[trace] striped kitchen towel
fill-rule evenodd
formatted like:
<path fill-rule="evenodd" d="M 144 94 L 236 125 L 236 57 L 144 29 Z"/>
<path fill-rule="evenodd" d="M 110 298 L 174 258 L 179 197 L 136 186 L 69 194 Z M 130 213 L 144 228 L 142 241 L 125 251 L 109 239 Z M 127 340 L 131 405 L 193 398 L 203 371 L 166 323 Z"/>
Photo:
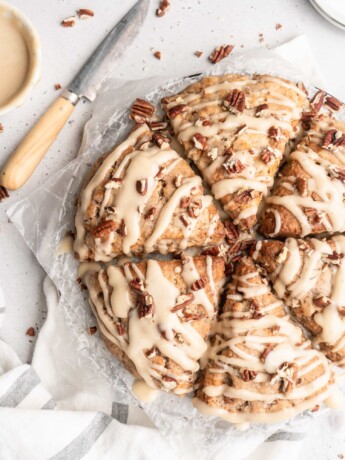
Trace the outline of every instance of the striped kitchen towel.
<path fill-rule="evenodd" d="M 105 459 L 148 460 L 197 460 L 186 445 L 186 452 L 177 452 L 172 444 L 167 442 L 139 407 L 114 402 L 113 390 L 105 379 L 94 372 L 81 357 L 76 359 L 73 344 L 73 339 L 58 305 L 59 301 L 56 289 L 48 277 L 43 285 L 47 300 L 48 312 L 47 320 L 40 332 L 37 342 L 32 365 L 22 364 L 16 354 L 4 341 L 0 340 L 0 460 L 101 460 Z M 305 434 L 293 432 L 278 432 L 268 439 L 246 458 L 236 455 L 236 460 L 296 460 L 300 458 L 310 460 L 303 451 Z M 207 460 L 233 460 L 234 453 L 230 443 L 220 451 L 216 451 L 206 456 Z M 328 457 L 314 455 L 314 459 L 323 460 Z"/>

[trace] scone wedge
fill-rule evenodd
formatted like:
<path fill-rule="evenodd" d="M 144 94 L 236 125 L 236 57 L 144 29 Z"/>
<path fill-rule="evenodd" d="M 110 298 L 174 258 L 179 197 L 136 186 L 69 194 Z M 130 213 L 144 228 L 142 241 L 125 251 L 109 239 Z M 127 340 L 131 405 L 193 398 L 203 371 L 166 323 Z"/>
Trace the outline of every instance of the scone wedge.
<path fill-rule="evenodd" d="M 199 256 L 194 258 L 186 257 L 182 260 L 160 261 L 149 259 L 136 264 L 127 262 L 123 267 L 113 266 L 103 269 L 87 272 L 83 280 L 88 289 L 90 303 L 97 320 L 99 329 L 109 349 L 135 377 L 141 379 L 150 387 L 172 392 L 178 395 L 183 395 L 192 391 L 196 373 L 199 369 L 198 361 L 207 348 L 206 339 L 209 333 L 212 321 L 217 311 L 219 297 L 224 278 L 224 261 L 220 258 Z"/>
<path fill-rule="evenodd" d="M 295 130 L 306 102 L 306 93 L 294 83 L 280 78 L 267 75 L 257 75 L 253 76 L 230 74 L 222 76 L 209 76 L 190 86 L 178 94 L 163 98 L 162 102 L 165 112 L 170 120 L 177 138 L 203 175 L 206 182 L 211 186 L 215 198 L 220 200 L 224 210 L 242 230 L 254 227 L 259 204 L 273 184 L 273 178 L 281 161 L 288 140 L 295 136 Z"/>
<path fill-rule="evenodd" d="M 237 264 L 233 278 L 228 287 L 225 305 L 216 325 L 209 352 L 208 362 L 194 402 L 195 406 L 205 414 L 219 416 L 232 423 L 270 423 L 288 419 L 308 409 L 312 409 L 326 399 L 333 389 L 333 376 L 324 354 L 310 348 L 310 343 L 304 338 L 301 328 L 292 322 L 286 314 L 282 302 L 272 293 L 267 280 L 261 276 L 256 265 L 251 258 L 242 258 Z"/>
<path fill-rule="evenodd" d="M 260 231 L 263 235 L 271 237 L 302 237 L 313 234 L 345 232 L 345 123 L 336 120 L 322 114 L 314 119 L 309 130 L 280 172 L 272 194 L 266 199 L 265 208 L 260 223 Z"/>
<path fill-rule="evenodd" d="M 304 240 L 300 239 L 288 238 L 285 242 L 274 240 L 257 242 L 253 257 L 267 272 L 275 291 L 279 298 L 283 299 L 298 322 L 304 326 L 313 336 L 313 344 L 321 349 L 329 359 L 339 366 L 345 366 L 345 236 L 337 235 L 330 238 L 321 240 L 314 238 Z"/>
<path fill-rule="evenodd" d="M 167 139 L 150 131 L 147 125 L 143 124 L 137 127 L 128 137 L 109 154 L 101 159 L 95 164 L 88 181 L 81 192 L 75 221 L 76 233 L 74 248 L 77 257 L 82 260 L 108 261 L 121 254 L 138 254 L 156 252 L 166 253 L 177 252 L 188 247 L 219 244 L 224 239 L 224 228 L 210 196 L 204 195 L 200 176 L 196 176 L 190 167 L 170 146 Z"/>

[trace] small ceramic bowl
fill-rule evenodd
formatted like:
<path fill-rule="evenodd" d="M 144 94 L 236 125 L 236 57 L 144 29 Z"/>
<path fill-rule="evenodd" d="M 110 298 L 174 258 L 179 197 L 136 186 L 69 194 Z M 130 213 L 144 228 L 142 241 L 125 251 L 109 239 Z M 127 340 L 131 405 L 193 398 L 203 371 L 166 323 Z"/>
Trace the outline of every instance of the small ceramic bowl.
<path fill-rule="evenodd" d="M 4 15 L 15 22 L 16 26 L 22 35 L 27 47 L 29 58 L 29 69 L 26 77 L 22 85 L 16 93 L 10 98 L 12 99 L 6 101 L 5 105 L 0 105 L 0 115 L 5 113 L 21 105 L 30 91 L 36 84 L 39 81 L 41 73 L 41 50 L 40 41 L 36 31 L 31 23 L 19 10 L 3 0 L 0 0 L 0 15 Z"/>

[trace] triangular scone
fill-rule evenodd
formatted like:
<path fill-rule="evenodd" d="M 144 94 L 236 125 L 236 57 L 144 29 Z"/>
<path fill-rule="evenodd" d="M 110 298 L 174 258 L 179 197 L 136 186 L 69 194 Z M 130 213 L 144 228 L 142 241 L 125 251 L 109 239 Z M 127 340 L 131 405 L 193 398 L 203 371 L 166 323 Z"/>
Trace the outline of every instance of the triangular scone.
<path fill-rule="evenodd" d="M 224 229 L 211 197 L 204 195 L 200 176 L 196 176 L 190 167 L 169 145 L 162 135 L 153 134 L 145 123 L 133 131 L 125 141 L 118 146 L 108 155 L 95 164 L 91 178 L 81 193 L 75 222 L 76 226 L 76 235 L 74 249 L 78 258 L 84 260 L 108 261 L 121 254 L 135 254 L 156 252 L 169 253 L 190 247 L 219 244 L 224 239 Z"/>
<path fill-rule="evenodd" d="M 327 398 L 332 388 L 333 377 L 325 356 L 317 350 L 310 349 L 310 343 L 304 339 L 301 328 L 294 324 L 285 313 L 283 303 L 272 293 L 267 280 L 260 275 L 252 259 L 243 257 L 237 264 L 232 282 L 228 285 L 227 298 L 223 310 L 215 327 L 215 334 L 212 338 L 208 356 L 208 361 L 200 387 L 194 400 L 196 407 L 206 414 L 219 416 L 232 423 L 245 423 L 249 422 L 269 423 L 288 419 L 307 409 L 312 409 Z"/>
<path fill-rule="evenodd" d="M 321 115 L 313 121 L 310 130 L 298 145 L 296 150 L 292 152 L 287 163 L 280 172 L 273 193 L 266 200 L 265 212 L 262 214 L 260 230 L 265 236 L 292 237 L 301 237 L 311 234 L 319 234 L 326 231 L 332 233 L 345 231 L 345 123 L 326 117 Z"/>
<path fill-rule="evenodd" d="M 211 185 L 214 196 L 221 201 L 223 208 L 243 230 L 250 228 L 255 224 L 258 207 L 263 197 L 273 184 L 273 178 L 281 161 L 288 139 L 295 136 L 295 129 L 306 101 L 306 94 L 295 84 L 289 81 L 267 75 L 256 75 L 252 77 L 241 75 L 208 76 L 176 95 L 165 97 L 162 101 L 165 112 L 170 119 L 176 136 L 185 149 L 189 158 L 193 160 L 203 175 L 206 182 Z"/>
<path fill-rule="evenodd" d="M 123 267 L 111 266 L 103 270 L 87 272 L 83 279 L 89 291 L 89 297 L 92 308 L 97 319 L 100 331 L 109 349 L 125 366 L 134 376 L 144 380 L 149 387 L 156 388 L 182 395 L 192 391 L 196 373 L 199 368 L 198 360 L 204 353 L 207 347 L 206 342 L 213 318 L 216 313 L 220 292 L 224 279 L 224 261 L 220 258 L 200 257 L 187 257 L 182 260 L 160 261 L 148 260 L 135 264 L 126 263 Z"/>
<path fill-rule="evenodd" d="M 277 295 L 284 300 L 298 321 L 314 336 L 313 343 L 321 348 L 327 357 L 338 365 L 345 366 L 345 236 L 338 235 L 326 240 L 311 239 L 301 240 L 290 238 L 283 242 L 277 240 L 257 242 L 253 256 L 267 271 Z"/>

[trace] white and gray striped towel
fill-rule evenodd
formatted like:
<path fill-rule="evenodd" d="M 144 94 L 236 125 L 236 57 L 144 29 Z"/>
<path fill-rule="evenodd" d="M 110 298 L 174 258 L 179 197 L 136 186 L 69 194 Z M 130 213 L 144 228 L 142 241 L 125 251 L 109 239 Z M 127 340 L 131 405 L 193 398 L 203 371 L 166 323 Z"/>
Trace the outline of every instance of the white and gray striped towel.
<path fill-rule="evenodd" d="M 80 359 L 76 359 L 72 338 L 58 307 L 58 294 L 52 282 L 47 278 L 44 284 L 44 291 L 47 297 L 48 315 L 37 341 L 32 365 L 22 364 L 14 352 L 4 341 L 0 340 L 0 460 L 71 460 L 130 459 L 136 460 L 175 459 L 193 459 L 193 455 L 176 452 L 152 424 L 139 408 L 113 402 L 112 390 L 107 382 Z M 247 460 L 297 460 L 305 444 L 305 433 L 296 433 L 280 432 L 273 435 L 254 451 Z M 210 458 L 219 460 L 233 458 L 230 445 L 221 452 L 216 453 Z M 4 304 L 0 291 L 0 312 L 4 313 Z M 319 456 L 323 460 L 328 457 Z"/>

